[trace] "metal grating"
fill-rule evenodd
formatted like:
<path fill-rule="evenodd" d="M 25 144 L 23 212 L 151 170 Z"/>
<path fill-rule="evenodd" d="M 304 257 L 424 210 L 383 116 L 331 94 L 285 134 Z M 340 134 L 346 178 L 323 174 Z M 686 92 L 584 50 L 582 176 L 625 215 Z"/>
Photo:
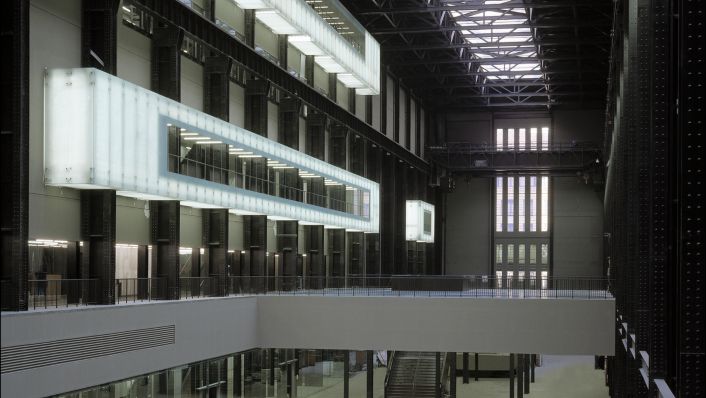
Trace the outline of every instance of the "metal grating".
<path fill-rule="evenodd" d="M 3 347 L 0 353 L 0 370 L 2 374 L 100 357 L 168 345 L 175 344 L 175 325 L 166 325 L 150 328 L 138 329 L 119 332 L 87 336 L 37 343 Z"/>

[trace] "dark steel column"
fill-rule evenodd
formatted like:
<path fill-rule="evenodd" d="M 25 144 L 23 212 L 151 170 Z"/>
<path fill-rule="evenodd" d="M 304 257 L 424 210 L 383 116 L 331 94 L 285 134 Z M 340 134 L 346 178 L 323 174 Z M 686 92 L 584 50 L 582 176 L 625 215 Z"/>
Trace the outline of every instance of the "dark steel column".
<path fill-rule="evenodd" d="M 366 374 L 367 381 L 366 396 L 368 398 L 373 398 L 374 394 L 374 351 L 368 350 L 370 351 L 366 351 L 366 365 L 367 369 Z"/>
<path fill-rule="evenodd" d="M 266 255 L 267 245 L 266 236 L 267 220 L 266 216 L 243 216 L 244 236 L 244 246 L 247 252 L 244 267 L 248 271 L 250 276 L 255 277 L 251 282 L 250 288 L 255 290 L 255 292 L 260 292 L 265 287 L 264 279 L 266 268 Z"/>
<path fill-rule="evenodd" d="M 365 272 L 365 256 L 366 252 L 365 247 L 365 234 L 362 232 L 346 232 L 346 239 L 348 250 L 348 270 L 347 275 L 363 275 Z"/>
<path fill-rule="evenodd" d="M 327 229 L 328 237 L 329 268 L 330 277 L 332 277 L 332 283 L 331 287 L 344 287 L 343 278 L 345 275 L 345 229 Z"/>
<path fill-rule="evenodd" d="M 408 167 L 402 161 L 396 161 L 394 166 L 396 169 L 394 182 L 396 186 L 395 191 L 393 210 L 394 214 L 393 222 L 395 223 L 394 238 L 395 259 L 394 268 L 394 273 L 399 274 L 406 274 L 410 272 L 408 268 L 407 257 L 406 226 L 406 197 Z"/>
<path fill-rule="evenodd" d="M 288 35 L 280 34 L 277 35 L 278 45 L 278 59 L 280 67 L 286 70 L 288 69 Z"/>
<path fill-rule="evenodd" d="M 151 229 L 152 260 L 152 278 L 161 278 L 163 283 L 158 284 L 163 288 L 153 292 L 154 298 L 159 298 L 172 300 L 179 299 L 180 293 L 179 272 L 180 214 L 180 206 L 179 201 L 149 201 Z"/>
<path fill-rule="evenodd" d="M 325 140 L 327 124 L 327 118 L 325 114 L 310 111 L 307 116 L 306 123 L 305 152 L 309 155 L 321 160 L 325 160 Z"/>
<path fill-rule="evenodd" d="M 277 250 L 279 254 L 280 270 L 280 279 L 282 283 L 280 286 L 284 290 L 293 290 L 296 286 L 295 278 L 297 275 L 298 239 L 298 221 L 276 221 L 276 230 Z"/>
<path fill-rule="evenodd" d="M 326 271 L 324 259 L 324 227 L 321 225 L 304 225 L 305 237 L 305 242 L 307 258 L 307 268 L 306 272 L 308 288 L 322 288 L 324 279 L 326 275 Z"/>
<path fill-rule="evenodd" d="M 373 121 L 373 111 L 372 100 L 372 96 L 368 95 L 369 96 L 365 96 L 365 121 L 367 124 L 372 125 Z"/>
<path fill-rule="evenodd" d="M 329 73 L 328 76 L 328 96 L 332 101 L 337 103 L 337 74 L 335 73 Z"/>
<path fill-rule="evenodd" d="M 245 44 L 251 48 L 255 48 L 255 9 L 245 9 L 244 12 L 244 30 Z"/>
<path fill-rule="evenodd" d="M 117 25 L 120 19 L 116 16 L 120 0 L 98 0 L 96 1 L 81 1 L 82 18 L 81 35 L 81 63 L 83 67 L 91 67 L 99 69 L 111 74 L 116 74 L 117 56 Z"/>
<path fill-rule="evenodd" d="M 400 88 L 398 79 L 393 79 L 393 115 L 391 115 L 393 118 L 393 138 L 395 142 L 400 143 L 400 124 L 399 120 L 400 106 L 399 96 Z"/>
<path fill-rule="evenodd" d="M 405 113 L 404 118 L 406 122 L 405 125 L 405 132 L 404 130 L 405 138 L 405 148 L 410 149 L 411 147 L 411 123 L 413 122 L 411 112 L 411 92 L 407 89 L 405 97 L 404 111 Z"/>
<path fill-rule="evenodd" d="M 457 380 L 456 376 L 457 364 L 457 353 L 452 351 L 450 362 L 450 398 L 456 398 L 457 388 Z"/>
<path fill-rule="evenodd" d="M 348 169 L 348 127 L 344 125 L 336 123 L 332 123 L 330 130 L 329 157 L 329 163 L 337 167 L 344 169 Z"/>
<path fill-rule="evenodd" d="M 299 149 L 299 135 L 300 131 L 299 116 L 301 109 L 301 101 L 298 99 L 290 97 L 285 97 L 280 100 L 279 111 L 278 141 L 287 146 L 294 149 Z"/>
<path fill-rule="evenodd" d="M 312 55 L 306 55 L 305 58 L 304 77 L 309 86 L 314 87 L 314 56 Z"/>
<path fill-rule="evenodd" d="M 172 25 L 160 26 L 159 24 L 154 29 L 152 37 L 151 60 L 151 86 L 152 90 L 173 100 L 180 101 L 181 97 L 180 92 L 180 86 L 181 76 L 180 72 L 181 60 L 181 46 L 183 38 L 183 31 Z"/>
<path fill-rule="evenodd" d="M 524 391 L 524 378 L 523 374 L 524 366 L 524 354 L 517 354 L 517 364 L 516 368 L 517 382 L 517 398 L 522 398 Z"/>
<path fill-rule="evenodd" d="M 348 90 L 348 101 L 349 105 L 347 110 L 353 114 L 356 114 L 356 90 L 355 88 L 351 88 L 349 89 Z"/>
<path fill-rule="evenodd" d="M 464 351 L 462 360 L 463 362 L 463 371 L 462 369 L 463 375 L 463 384 L 468 384 L 469 382 L 469 353 L 465 352 Z"/>
<path fill-rule="evenodd" d="M 515 355 L 513 354 L 509 354 L 509 388 L 510 398 L 514 398 L 515 394 L 515 382 L 514 378 L 515 376 Z"/>
<path fill-rule="evenodd" d="M 231 63 L 229 58 L 221 55 L 216 56 L 206 56 L 203 70 L 204 76 L 203 80 L 204 86 L 204 111 L 209 114 L 225 121 L 229 121 L 229 94 L 230 80 L 229 78 Z"/>
<path fill-rule="evenodd" d="M 380 241 L 381 263 L 381 274 L 388 275 L 395 273 L 395 232 L 397 223 L 395 222 L 396 200 L 396 165 L 397 161 L 395 157 L 385 153 L 383 156 L 383 166 L 380 171 L 381 175 L 380 193 L 381 197 L 380 204 Z"/>
<path fill-rule="evenodd" d="M 267 137 L 267 132 L 268 100 L 267 96 L 270 88 L 269 82 L 261 79 L 248 79 L 245 91 L 245 128 L 262 136 Z"/>
<path fill-rule="evenodd" d="M 228 282 L 227 278 L 228 252 L 228 232 L 229 214 L 227 209 L 202 209 L 202 245 L 205 249 L 208 273 L 211 278 L 211 295 L 218 296 L 223 296 L 228 294 L 227 290 Z"/>
<path fill-rule="evenodd" d="M 523 371 L 524 381 L 523 379 L 524 393 L 529 395 L 530 391 L 530 354 L 523 354 Z"/>
<path fill-rule="evenodd" d="M 344 367 L 343 371 L 344 375 L 343 396 L 345 398 L 349 398 L 349 394 L 350 366 L 350 351 L 346 350 L 342 352 L 344 352 Z"/>
<path fill-rule="evenodd" d="M 139 299 L 147 299 L 149 294 L 149 282 L 147 278 L 149 278 L 149 271 L 148 267 L 149 259 L 149 251 L 147 245 L 139 245 L 138 248 L 137 275 L 138 279 L 137 288 L 137 294 Z"/>
<path fill-rule="evenodd" d="M 1 305 L 2 309 L 19 311 L 28 309 L 28 254 L 29 166 L 29 2 L 24 0 L 13 0 L 5 3 L 4 12 L 0 13 L 0 19 L 3 32 L 0 44 L 4 56 L 0 77 L 0 97 L 2 101 L 0 108 L 0 183 L 4 190 L 0 200 L 0 263 L 2 283 Z"/>
<path fill-rule="evenodd" d="M 98 286 L 93 290 L 89 284 L 89 301 L 101 304 L 115 304 L 115 247 L 116 225 L 116 194 L 114 190 L 82 190 L 81 195 L 81 238 L 84 242 L 83 251 L 84 255 L 82 260 L 84 267 L 83 278 L 98 279 Z"/>
<path fill-rule="evenodd" d="M 530 358 L 531 360 L 530 375 L 531 373 L 530 380 L 533 384 L 535 381 L 535 372 L 536 358 L 536 354 L 531 354 Z"/>
<path fill-rule="evenodd" d="M 479 379 L 479 355 L 478 353 L 474 353 L 474 371 L 475 381 L 478 381 Z"/>

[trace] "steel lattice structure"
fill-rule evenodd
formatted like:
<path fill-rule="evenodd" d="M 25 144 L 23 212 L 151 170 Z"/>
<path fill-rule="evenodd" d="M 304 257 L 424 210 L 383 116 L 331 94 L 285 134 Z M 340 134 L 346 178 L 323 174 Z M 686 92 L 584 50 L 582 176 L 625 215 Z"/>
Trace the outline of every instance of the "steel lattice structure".
<path fill-rule="evenodd" d="M 345 0 L 343 2 L 381 44 L 384 64 L 408 87 L 432 106 L 441 108 L 510 107 L 545 107 L 561 106 L 602 107 L 606 91 L 612 15 L 611 1 L 532 1 L 508 0 L 503 2 L 478 0 Z"/>

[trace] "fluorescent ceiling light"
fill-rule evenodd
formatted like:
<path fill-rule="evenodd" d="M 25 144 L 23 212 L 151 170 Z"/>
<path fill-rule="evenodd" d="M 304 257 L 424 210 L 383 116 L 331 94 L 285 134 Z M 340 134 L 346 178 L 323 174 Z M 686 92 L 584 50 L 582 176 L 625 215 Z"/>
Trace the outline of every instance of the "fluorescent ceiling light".
<path fill-rule="evenodd" d="M 347 71 L 330 56 L 315 56 L 315 62 L 327 73 L 343 73 Z"/>
<path fill-rule="evenodd" d="M 237 5 L 242 9 L 259 9 L 268 8 L 268 5 L 262 0 L 234 0 Z"/>
<path fill-rule="evenodd" d="M 256 11 L 256 18 L 269 28 L 273 33 L 278 34 L 295 34 L 299 33 L 297 29 L 292 25 L 281 15 L 275 10 L 263 10 L 259 11 Z"/>
<path fill-rule="evenodd" d="M 249 154 L 247 155 L 242 155 L 239 157 L 244 158 L 260 158 L 263 156 L 259 155 Z"/>
<path fill-rule="evenodd" d="M 306 35 L 293 35 L 288 37 L 288 41 L 296 48 L 305 55 L 323 55 L 324 53 L 322 49 L 315 44 L 310 36 Z"/>
<path fill-rule="evenodd" d="M 196 141 L 196 144 L 219 144 L 223 143 L 220 141 L 213 140 L 209 141 Z"/>
<path fill-rule="evenodd" d="M 221 207 L 208 204 L 192 201 L 180 201 L 180 205 L 194 208 L 209 209 L 218 209 L 223 207 Z"/>
<path fill-rule="evenodd" d="M 357 77 L 352 74 L 348 73 L 341 73 L 337 75 L 338 80 L 346 86 L 346 87 L 351 88 L 361 88 L 365 86 Z"/>
<path fill-rule="evenodd" d="M 187 141 L 195 141 L 206 140 L 210 140 L 210 138 L 208 137 L 190 136 L 182 138 Z"/>

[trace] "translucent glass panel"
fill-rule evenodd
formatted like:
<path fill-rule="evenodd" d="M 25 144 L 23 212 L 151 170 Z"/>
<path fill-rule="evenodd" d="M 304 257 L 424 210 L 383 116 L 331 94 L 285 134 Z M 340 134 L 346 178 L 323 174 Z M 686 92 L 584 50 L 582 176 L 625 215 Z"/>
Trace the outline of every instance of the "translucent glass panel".
<path fill-rule="evenodd" d="M 518 264 L 522 265 L 525 264 L 525 244 L 519 244 L 518 247 Z"/>
<path fill-rule="evenodd" d="M 496 232 L 502 232 L 503 228 L 503 204 L 504 206 L 503 197 L 503 177 L 496 177 Z"/>
<path fill-rule="evenodd" d="M 513 129 L 508 129 L 507 132 L 507 146 L 508 150 L 515 150 L 515 130 Z"/>
<path fill-rule="evenodd" d="M 496 147 L 498 151 L 502 151 L 504 148 L 504 130 L 502 129 L 497 129 L 496 132 Z"/>
<path fill-rule="evenodd" d="M 514 232 L 514 199 L 515 201 L 514 192 L 514 177 L 507 177 L 507 232 Z"/>
<path fill-rule="evenodd" d="M 529 247 L 529 264 L 536 264 L 537 262 L 537 246 L 534 244 L 530 244 Z"/>
<path fill-rule="evenodd" d="M 541 232 L 548 232 L 549 222 L 549 177 L 543 175 L 541 178 L 542 183 L 541 188 Z"/>
<path fill-rule="evenodd" d="M 543 265 L 547 265 L 548 263 L 549 254 L 548 251 L 548 244 L 541 244 L 541 264 Z"/>
<path fill-rule="evenodd" d="M 518 232 L 524 232 L 526 224 L 525 205 L 526 198 L 525 185 L 526 177 L 520 176 L 518 179 Z"/>
<path fill-rule="evenodd" d="M 542 146 L 542 150 L 548 150 L 549 148 L 549 128 L 547 127 L 543 127 L 541 128 Z"/>
<path fill-rule="evenodd" d="M 108 188 L 117 190 L 119 195 L 135 197 L 146 200 L 180 200 L 186 206 L 209 208 L 225 208 L 239 214 L 260 214 L 333 227 L 376 233 L 379 228 L 379 187 L 376 183 L 214 117 L 98 70 L 88 69 L 57 69 L 48 71 L 45 80 L 45 179 L 47 184 L 82 189 Z M 169 172 L 168 156 L 169 148 L 167 129 L 169 123 L 182 126 L 212 144 L 198 144 L 204 146 L 225 144 L 244 151 L 317 176 L 330 184 L 338 184 L 369 192 L 369 208 L 361 211 L 369 217 L 326 209 L 319 209 L 315 206 L 228 185 L 227 173 L 221 173 L 226 161 L 213 163 L 221 166 L 203 170 L 196 168 L 193 173 L 208 173 L 209 181 Z"/>
<path fill-rule="evenodd" d="M 529 206 L 529 219 L 530 232 L 537 232 L 537 178 L 538 177 L 534 176 L 529 177 L 530 183 Z"/>
<path fill-rule="evenodd" d="M 538 149 L 537 138 L 537 128 L 530 128 L 530 150 L 536 150 Z"/>
<path fill-rule="evenodd" d="M 496 252 L 495 254 L 496 264 L 500 265 L 503 264 L 503 245 L 501 244 L 496 244 Z"/>
<path fill-rule="evenodd" d="M 514 244 L 508 244 L 507 247 L 507 264 L 512 265 L 510 264 L 514 264 L 515 255 L 514 250 Z"/>
<path fill-rule="evenodd" d="M 428 203 L 418 200 L 406 200 L 406 240 L 410 241 L 425 242 L 429 243 L 434 242 L 434 206 Z"/>
<path fill-rule="evenodd" d="M 518 149 L 521 150 L 526 150 L 526 130 L 525 128 L 521 128 L 519 129 L 518 138 Z"/>

